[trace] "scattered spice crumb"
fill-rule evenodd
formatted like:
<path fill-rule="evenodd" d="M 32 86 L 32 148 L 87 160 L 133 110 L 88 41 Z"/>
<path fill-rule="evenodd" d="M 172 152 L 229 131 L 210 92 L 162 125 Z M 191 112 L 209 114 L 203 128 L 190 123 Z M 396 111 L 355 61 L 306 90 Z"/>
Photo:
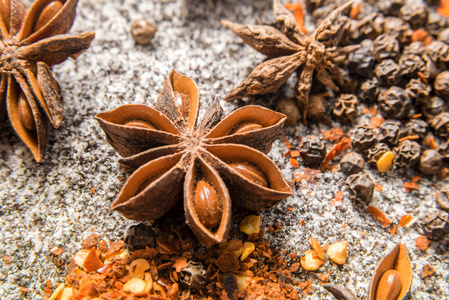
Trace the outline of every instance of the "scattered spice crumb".
<path fill-rule="evenodd" d="M 425 266 L 424 264 L 421 274 L 421 278 L 423 278 L 433 275 L 435 273 L 435 269 L 430 264 L 426 264 Z"/>
<path fill-rule="evenodd" d="M 385 214 L 377 208 L 372 206 L 367 206 L 369 207 L 365 210 L 369 213 L 385 227 L 389 226 L 391 223 L 391 222 Z"/>
<path fill-rule="evenodd" d="M 427 251 L 429 249 L 430 241 L 424 236 L 422 235 L 415 239 L 415 241 L 416 245 L 419 250 L 423 251 Z"/>

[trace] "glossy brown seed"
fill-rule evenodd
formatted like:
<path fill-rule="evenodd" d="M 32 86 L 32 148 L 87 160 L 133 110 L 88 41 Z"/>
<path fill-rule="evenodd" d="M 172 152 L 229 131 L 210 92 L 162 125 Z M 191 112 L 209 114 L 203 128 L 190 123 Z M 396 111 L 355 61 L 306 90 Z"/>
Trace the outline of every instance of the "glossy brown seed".
<path fill-rule="evenodd" d="M 449 214 L 445 213 L 442 211 L 438 211 L 430 214 L 425 217 L 422 221 L 422 227 L 426 236 L 430 239 L 435 240 L 439 240 L 443 238 L 449 231 Z"/>
<path fill-rule="evenodd" d="M 147 122 L 142 120 L 134 120 L 127 122 L 124 124 L 125 126 L 136 127 L 148 129 L 155 130 L 157 130 L 157 128 L 150 123 Z"/>
<path fill-rule="evenodd" d="M 426 175 L 432 175 L 437 174 L 440 170 L 442 166 L 442 157 L 436 150 L 428 149 L 422 152 L 419 164 L 419 171 Z"/>
<path fill-rule="evenodd" d="M 246 123 L 240 125 L 229 134 L 238 134 L 255 130 L 263 128 L 263 126 L 259 124 L 255 123 Z"/>
<path fill-rule="evenodd" d="M 295 100 L 291 98 L 282 98 L 277 104 L 276 111 L 277 111 L 287 116 L 287 119 L 285 123 L 287 125 L 293 125 L 297 123 L 301 116 L 298 105 L 297 104 Z"/>
<path fill-rule="evenodd" d="M 59 11 L 62 8 L 63 4 L 59 1 L 52 1 L 46 5 L 40 14 L 39 17 L 34 25 L 34 27 L 33 31 L 37 31 L 38 30 L 47 24 Z"/>
<path fill-rule="evenodd" d="M 146 20 L 142 19 L 134 22 L 131 26 L 131 33 L 134 39 L 138 44 L 143 45 L 148 45 L 154 37 L 157 30 L 157 26 Z"/>
<path fill-rule="evenodd" d="M 264 187 L 268 187 L 268 182 L 263 172 L 257 167 L 251 164 L 242 162 L 233 162 L 228 164 L 230 167 L 239 173 L 247 179 L 251 181 Z"/>
<path fill-rule="evenodd" d="M 389 270 L 384 273 L 380 279 L 377 287 L 375 300 L 396 300 L 401 290 L 402 286 L 402 279 L 400 273 L 395 270 Z"/>
<path fill-rule="evenodd" d="M 19 116 L 22 124 L 26 129 L 30 131 L 34 131 L 36 130 L 36 126 L 33 114 L 30 106 L 27 100 L 25 95 L 22 93 L 20 94 L 18 106 L 19 110 Z"/>
<path fill-rule="evenodd" d="M 341 170 L 346 174 L 350 175 L 361 172 L 364 168 L 365 162 L 361 155 L 357 153 L 353 152 L 350 152 L 343 156 L 341 160 L 340 161 Z"/>
<path fill-rule="evenodd" d="M 195 191 L 194 199 L 193 199 L 195 210 L 199 219 L 204 226 L 208 228 L 213 229 L 217 227 L 220 223 L 222 208 L 221 201 L 220 197 L 216 191 L 209 183 L 204 180 L 200 180 L 197 185 Z"/>

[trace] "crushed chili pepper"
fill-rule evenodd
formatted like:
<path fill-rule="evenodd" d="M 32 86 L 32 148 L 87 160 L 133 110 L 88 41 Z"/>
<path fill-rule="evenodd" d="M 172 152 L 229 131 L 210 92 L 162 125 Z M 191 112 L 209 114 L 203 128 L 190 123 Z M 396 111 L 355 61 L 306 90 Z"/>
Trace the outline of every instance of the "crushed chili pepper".
<path fill-rule="evenodd" d="M 307 34 L 307 30 L 304 25 L 304 14 L 301 2 L 299 2 L 296 4 L 287 3 L 286 2 L 285 7 L 293 13 L 296 23 L 300 29 L 304 34 Z"/>
<path fill-rule="evenodd" d="M 429 247 L 430 243 L 430 241 L 424 236 L 422 235 L 415 239 L 415 241 L 416 245 L 419 250 L 423 251 L 427 251 Z"/>
<path fill-rule="evenodd" d="M 299 164 L 296 158 L 290 157 L 289 160 L 292 167 L 298 168 L 299 166 Z"/>
<path fill-rule="evenodd" d="M 415 135 L 409 135 L 411 136 L 406 136 L 399 139 L 399 142 L 402 142 L 408 140 L 415 140 L 420 138 L 419 136 Z"/>
<path fill-rule="evenodd" d="M 369 213 L 385 227 L 389 226 L 391 223 L 391 222 L 387 216 L 381 211 L 377 208 L 372 206 L 368 206 L 366 210 Z"/>
<path fill-rule="evenodd" d="M 331 205 L 334 206 L 341 206 L 342 204 L 342 193 L 341 191 L 337 191 L 335 195 L 335 198 L 331 199 Z"/>
<path fill-rule="evenodd" d="M 430 136 L 430 137 L 424 140 L 423 144 L 429 146 L 429 148 L 433 150 L 437 150 L 436 142 L 435 141 L 433 136 Z"/>
<path fill-rule="evenodd" d="M 402 216 L 399 223 L 399 227 L 408 227 L 413 224 L 416 220 L 411 214 L 407 214 L 407 215 Z"/>
<path fill-rule="evenodd" d="M 393 224 L 391 229 L 388 229 L 391 234 L 395 235 L 397 234 L 397 230 L 398 228 L 397 224 Z"/>
<path fill-rule="evenodd" d="M 424 265 L 421 273 L 421 278 L 423 278 L 433 275 L 435 273 L 435 269 L 429 264 L 425 264 L 427 265 Z"/>
<path fill-rule="evenodd" d="M 436 12 L 440 15 L 444 17 L 449 17 L 449 0 L 442 0 L 440 1 L 440 5 L 436 10 Z"/>
<path fill-rule="evenodd" d="M 370 125 L 375 128 L 378 128 L 385 120 L 384 118 L 374 117 L 373 116 L 370 120 Z"/>
<path fill-rule="evenodd" d="M 282 138 L 287 148 L 291 149 L 293 147 L 291 143 L 287 141 L 287 139 L 284 132 L 283 134 L 282 132 Z"/>
<path fill-rule="evenodd" d="M 330 130 L 324 131 L 323 134 L 323 139 L 330 142 L 336 142 L 342 139 L 345 134 L 344 135 L 343 129 L 342 129 L 338 127 L 335 127 Z"/>
<path fill-rule="evenodd" d="M 414 182 L 404 182 L 403 186 L 405 187 L 407 192 L 410 190 L 418 190 L 419 188 L 418 184 Z"/>
<path fill-rule="evenodd" d="M 357 18 L 357 17 L 359 14 L 361 10 L 361 2 L 356 2 L 358 3 L 355 3 L 352 7 L 349 15 L 352 20 L 358 19 Z"/>
<path fill-rule="evenodd" d="M 321 164 L 321 169 L 322 171 L 326 170 L 329 166 L 330 162 L 337 156 L 342 153 L 342 151 L 349 147 L 351 143 L 351 139 L 347 137 L 345 137 L 341 139 L 341 141 L 336 144 L 326 155 L 322 163 Z"/>

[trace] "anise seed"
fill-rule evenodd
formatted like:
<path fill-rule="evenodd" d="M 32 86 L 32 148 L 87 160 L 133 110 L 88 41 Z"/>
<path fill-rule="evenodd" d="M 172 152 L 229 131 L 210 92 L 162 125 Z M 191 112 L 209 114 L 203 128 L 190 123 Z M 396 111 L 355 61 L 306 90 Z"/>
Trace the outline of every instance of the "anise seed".
<path fill-rule="evenodd" d="M 395 270 L 388 270 L 381 277 L 377 287 L 375 300 L 392 300 L 396 299 L 400 292 L 402 287 L 402 279 L 400 273 Z"/>
<path fill-rule="evenodd" d="M 60 1 L 53 1 L 48 4 L 45 7 L 41 12 L 38 19 L 35 24 L 33 30 L 35 32 L 42 28 L 44 26 L 59 12 L 63 5 Z"/>
<path fill-rule="evenodd" d="M 251 181 L 264 187 L 268 187 L 268 182 L 265 176 L 261 170 L 255 166 L 252 165 L 247 163 L 238 162 L 234 162 L 228 164 L 231 168 L 238 172 L 242 175 L 247 179 Z"/>
<path fill-rule="evenodd" d="M 135 194 L 136 195 L 137 195 L 141 192 L 152 183 L 158 179 L 162 174 L 157 174 L 147 179 L 140 185 Z"/>
<path fill-rule="evenodd" d="M 197 184 L 193 201 L 197 215 L 203 225 L 208 228 L 212 229 L 216 228 L 219 224 L 221 219 L 221 210 L 222 212 L 220 197 L 216 191 L 207 181 L 201 180 Z"/>
<path fill-rule="evenodd" d="M 238 134 L 255 130 L 262 128 L 263 128 L 263 126 L 259 124 L 255 123 L 248 123 L 240 125 L 238 127 L 231 132 L 231 134 Z"/>
<path fill-rule="evenodd" d="M 19 116 L 22 124 L 26 129 L 30 131 L 34 131 L 36 130 L 36 126 L 33 114 L 30 106 L 24 94 L 22 93 L 19 98 L 18 109 L 19 107 Z"/>
<path fill-rule="evenodd" d="M 147 122 L 142 120 L 133 120 L 124 124 L 125 126 L 136 127 L 148 129 L 155 130 L 157 130 L 157 128 L 150 123 Z"/>

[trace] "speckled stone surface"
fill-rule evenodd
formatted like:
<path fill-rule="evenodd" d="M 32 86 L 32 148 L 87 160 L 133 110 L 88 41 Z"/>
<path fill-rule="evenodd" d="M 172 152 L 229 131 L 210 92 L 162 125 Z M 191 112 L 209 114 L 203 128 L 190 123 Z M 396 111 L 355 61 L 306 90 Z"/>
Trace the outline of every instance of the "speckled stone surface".
<path fill-rule="evenodd" d="M 245 44 L 235 35 L 220 24 L 221 19 L 251 24 L 266 11 L 270 14 L 272 0 L 256 1 L 245 0 L 207 1 L 170 0 L 150 1 L 126 0 L 80 0 L 72 32 L 95 31 L 96 37 L 90 49 L 76 60 L 69 60 L 54 68 L 54 73 L 63 91 L 64 101 L 64 121 L 59 129 L 51 131 L 45 156 L 40 164 L 35 162 L 30 152 L 15 134 L 7 121 L 2 125 L 0 137 L 0 299 L 41 299 L 47 278 L 55 285 L 63 280 L 65 273 L 51 258 L 50 251 L 54 246 L 64 249 L 67 258 L 77 251 L 83 238 L 92 233 L 97 233 L 110 240 L 121 239 L 126 229 L 133 222 L 108 209 L 124 183 L 118 179 L 127 176 L 117 163 L 119 156 L 105 140 L 104 135 L 94 118 L 96 113 L 113 109 L 123 104 L 136 103 L 152 106 L 169 71 L 173 68 L 194 79 L 199 86 L 202 108 L 209 106 L 215 97 L 222 98 L 247 76 L 252 69 L 266 58 Z M 304 299 L 333 299 L 320 285 L 317 275 L 327 273 L 332 283 L 353 289 L 360 298 L 365 298 L 373 270 L 381 258 L 400 241 L 407 246 L 413 269 L 412 295 L 414 299 L 449 299 L 449 260 L 447 240 L 432 242 L 428 251 L 418 250 L 414 241 L 420 234 L 418 223 L 410 228 L 400 228 L 395 236 L 365 211 L 366 207 L 353 203 L 344 184 L 346 176 L 339 171 L 334 173 L 329 171 L 317 175 L 315 182 L 296 183 L 294 195 L 270 210 L 262 212 L 262 219 L 268 226 L 278 222 L 283 226 L 282 231 L 266 235 L 266 239 L 275 247 L 303 255 L 310 247 L 307 241 L 313 236 L 322 245 L 344 240 L 349 241 L 348 258 L 344 265 L 336 266 L 329 260 L 316 272 L 301 271 L 295 276 L 302 281 L 311 278 L 315 290 Z M 420 179 L 418 191 L 405 192 L 403 182 L 418 174 L 413 170 L 406 176 L 393 171 L 383 175 L 366 164 L 367 171 L 377 184 L 383 187 L 383 192 L 376 191 L 370 205 L 378 207 L 396 224 L 403 215 L 410 213 L 419 218 L 435 210 L 435 193 L 444 185 L 449 184 L 430 177 Z M 151 46 L 136 46 L 129 31 L 132 21 L 145 17 L 159 27 Z M 287 157 L 283 156 L 287 149 L 280 136 L 269 155 L 281 169 L 286 180 L 292 181 L 294 173 L 303 173 L 304 166 L 301 161 L 299 168 L 291 167 Z M 299 125 L 283 129 L 287 138 L 296 147 L 298 137 L 310 134 L 320 134 L 334 125 Z M 292 93 L 292 80 L 274 96 L 256 98 L 269 101 Z M 434 276 L 421 279 L 421 270 L 426 263 L 432 265 L 436 271 Z M 332 206 L 330 201 L 340 189 L 344 203 L 338 207 Z M 240 105 L 221 102 L 227 114 Z M 24 294 L 19 292 L 20 287 L 27 287 L 32 293 Z M 358 119 L 357 124 L 365 124 L 369 119 L 365 116 Z M 350 128 L 335 123 L 348 133 Z M 305 226 L 298 225 L 303 218 Z M 8 264 L 6 255 L 12 260 Z"/>

